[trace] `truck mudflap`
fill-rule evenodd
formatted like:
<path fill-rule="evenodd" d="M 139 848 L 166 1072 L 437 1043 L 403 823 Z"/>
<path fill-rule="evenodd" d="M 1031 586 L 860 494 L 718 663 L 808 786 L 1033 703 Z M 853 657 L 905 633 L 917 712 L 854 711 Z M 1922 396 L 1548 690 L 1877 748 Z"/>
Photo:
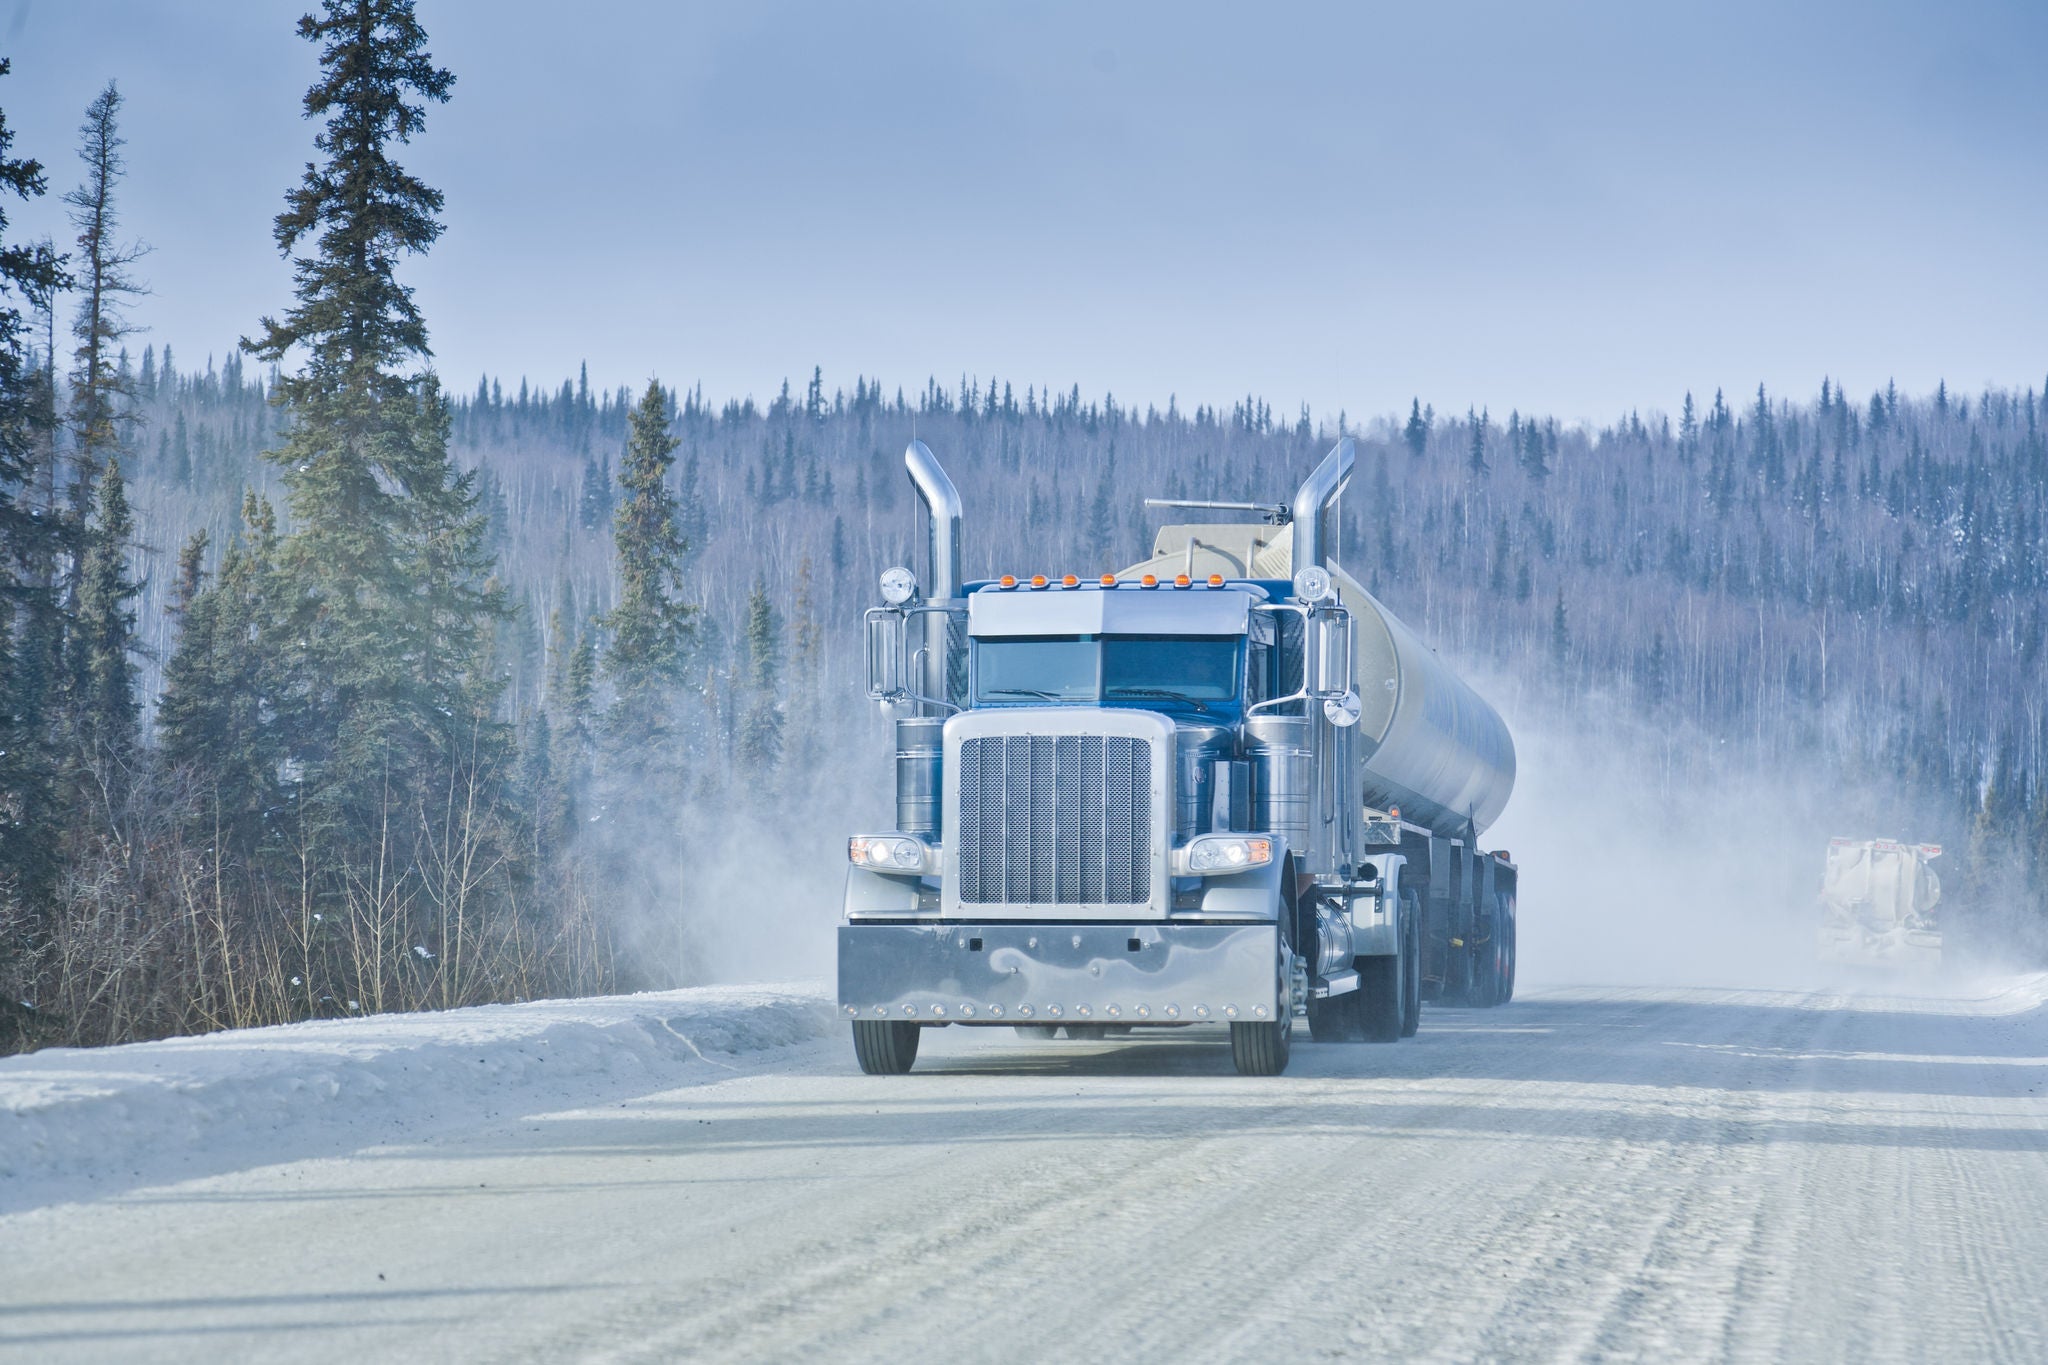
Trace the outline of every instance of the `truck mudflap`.
<path fill-rule="evenodd" d="M 838 928 L 838 991 L 841 1016 L 909 1020 L 929 1024 L 1185 1024 L 1273 1020 L 1278 1003 L 1278 927 L 1274 924 L 947 923 L 939 924 L 849 924 Z"/>

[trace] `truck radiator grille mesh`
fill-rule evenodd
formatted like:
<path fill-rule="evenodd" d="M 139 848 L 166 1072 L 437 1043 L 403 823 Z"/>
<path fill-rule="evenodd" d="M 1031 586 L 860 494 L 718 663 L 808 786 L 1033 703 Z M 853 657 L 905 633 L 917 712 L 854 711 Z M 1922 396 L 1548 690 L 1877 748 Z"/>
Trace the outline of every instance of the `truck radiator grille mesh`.
<path fill-rule="evenodd" d="M 953 838 L 962 904 L 1145 904 L 1151 897 L 1152 853 L 1151 824 L 1153 749 L 1142 739 L 1114 736 L 1033 736 L 974 737 L 963 740 L 960 761 L 960 821 Z"/>

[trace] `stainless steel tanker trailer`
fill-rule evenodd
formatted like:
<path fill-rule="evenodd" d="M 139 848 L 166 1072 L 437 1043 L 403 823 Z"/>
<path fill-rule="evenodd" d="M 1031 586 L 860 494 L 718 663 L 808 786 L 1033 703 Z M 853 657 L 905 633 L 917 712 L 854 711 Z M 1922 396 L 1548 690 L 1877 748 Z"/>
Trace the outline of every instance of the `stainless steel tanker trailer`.
<path fill-rule="evenodd" d="M 1424 1000 L 1485 1007 L 1507 1002 L 1514 990 L 1516 869 L 1505 852 L 1481 853 L 1476 839 L 1506 805 L 1514 780 L 1514 744 L 1501 717 L 1408 628 L 1329 558 L 1329 519 L 1356 459 L 1348 438 L 1330 452 L 1287 505 L 1156 503 L 1255 519 L 1165 526 L 1150 560 L 1114 574 L 962 581 L 960 497 L 927 447 L 912 441 L 905 462 L 928 517 L 925 575 L 892 567 L 866 620 L 867 691 L 895 720 L 895 829 L 851 837 L 844 920 L 838 932 L 838 999 L 864 1072 L 901 1073 L 912 1067 L 923 1028 L 1008 1026 L 1034 1036 L 1101 1037 L 1147 1029 L 1226 1025 L 1238 1071 L 1269 1076 L 1286 1068 L 1298 1016 L 1317 1040 L 1391 1042 L 1416 1032 Z"/>

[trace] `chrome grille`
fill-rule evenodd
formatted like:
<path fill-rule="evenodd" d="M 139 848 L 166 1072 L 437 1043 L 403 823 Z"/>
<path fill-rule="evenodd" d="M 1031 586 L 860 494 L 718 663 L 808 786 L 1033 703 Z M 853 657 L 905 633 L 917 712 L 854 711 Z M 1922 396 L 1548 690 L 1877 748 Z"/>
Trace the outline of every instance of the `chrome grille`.
<path fill-rule="evenodd" d="M 1038 905 L 1145 904 L 1151 898 L 1153 747 L 1141 738 L 1091 735 L 970 737 L 961 742 L 959 766 L 959 823 L 952 836 L 961 903 L 969 905 Z"/>

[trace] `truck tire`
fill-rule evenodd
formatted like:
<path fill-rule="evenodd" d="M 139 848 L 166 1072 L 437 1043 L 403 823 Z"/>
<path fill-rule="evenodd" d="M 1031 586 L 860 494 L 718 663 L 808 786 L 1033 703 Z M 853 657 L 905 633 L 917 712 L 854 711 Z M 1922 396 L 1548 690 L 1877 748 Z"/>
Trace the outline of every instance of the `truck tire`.
<path fill-rule="evenodd" d="M 1276 962 L 1276 995 L 1278 1019 L 1271 1021 L 1234 1021 L 1229 1025 L 1233 1062 L 1239 1074 L 1249 1076 L 1276 1076 L 1284 1072 L 1290 1059 L 1293 1026 L 1292 975 L 1293 957 L 1287 916 L 1281 916 L 1280 942 Z"/>
<path fill-rule="evenodd" d="M 1499 922 L 1504 925 L 1504 967 L 1500 1000 L 1501 1005 L 1508 1003 L 1513 999 L 1518 959 L 1518 951 L 1516 925 L 1516 901 L 1512 892 L 1502 893 L 1503 914 Z"/>
<path fill-rule="evenodd" d="M 1356 959 L 1360 980 L 1357 1008 L 1363 1041 L 1373 1043 L 1391 1043 L 1399 1040 L 1405 1012 L 1403 993 L 1406 953 L 1368 957 Z"/>
<path fill-rule="evenodd" d="M 861 1070 L 868 1075 L 900 1075 L 910 1072 L 917 1055 L 921 1029 L 916 1023 L 888 1020 L 855 1020 L 852 1025 L 854 1048 Z"/>
<path fill-rule="evenodd" d="M 1403 899 L 1405 910 L 1401 932 L 1404 962 L 1403 975 L 1401 1038 L 1413 1037 L 1419 1030 L 1422 999 L 1421 909 L 1420 900 L 1411 893 Z"/>

